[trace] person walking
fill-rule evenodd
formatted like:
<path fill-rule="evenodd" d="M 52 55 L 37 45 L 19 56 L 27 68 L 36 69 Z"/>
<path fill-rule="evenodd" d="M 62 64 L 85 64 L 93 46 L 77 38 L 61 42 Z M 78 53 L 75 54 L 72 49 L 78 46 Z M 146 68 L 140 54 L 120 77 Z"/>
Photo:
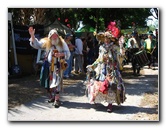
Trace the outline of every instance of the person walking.
<path fill-rule="evenodd" d="M 41 86 L 44 86 L 47 91 L 48 95 L 49 93 L 49 98 L 48 102 L 53 102 L 54 107 L 57 108 L 60 106 L 60 91 L 62 91 L 63 81 L 63 77 L 62 77 L 64 65 L 64 61 L 69 59 L 70 55 L 70 52 L 68 47 L 64 40 L 59 35 L 55 28 L 49 31 L 48 37 L 43 38 L 39 40 L 35 37 L 35 30 L 33 27 L 29 27 L 29 29 L 28 30 L 31 37 L 29 40 L 32 47 L 36 49 L 44 49 L 46 52 L 45 60 L 44 64 L 48 66 L 46 66 L 47 71 L 42 65 L 42 68 L 40 76 Z M 43 72 L 44 71 L 46 72 Z"/>
<path fill-rule="evenodd" d="M 104 35 L 104 44 L 100 45 L 99 49 L 99 53 L 98 57 L 92 64 L 87 66 L 87 68 L 88 72 L 93 71 L 95 71 L 95 76 L 91 77 L 93 78 L 88 78 L 90 75 L 91 74 L 86 75 L 88 76 L 87 79 L 88 80 L 90 81 L 85 83 L 89 84 L 87 85 L 89 101 L 90 103 L 103 102 L 103 101 L 107 103 L 107 110 L 108 112 L 112 112 L 112 103 L 115 102 L 119 105 L 119 104 L 124 102 L 125 98 L 125 90 L 124 85 L 120 71 L 119 71 L 117 54 L 121 53 L 120 52 L 119 48 L 117 47 L 115 38 L 114 38 L 110 32 L 105 32 Z"/>
<path fill-rule="evenodd" d="M 85 73 L 86 71 L 86 66 L 88 65 L 87 62 L 88 58 L 87 60 L 87 56 L 89 49 L 87 45 L 86 39 L 87 38 L 83 37 L 81 39 L 83 43 L 83 58 L 82 56 L 83 64 L 83 69 Z"/>
<path fill-rule="evenodd" d="M 144 45 L 144 49 L 146 50 L 147 56 L 149 60 L 148 67 L 150 69 L 151 64 L 155 62 L 152 61 L 154 61 L 152 57 L 152 55 L 156 47 L 156 42 L 153 38 L 153 33 L 154 32 L 150 31 L 148 33 L 148 38 L 145 40 Z"/>
<path fill-rule="evenodd" d="M 67 44 L 69 48 L 70 52 L 70 54 L 71 54 L 69 59 L 67 61 L 68 66 L 66 70 L 64 72 L 64 78 L 69 78 L 69 77 L 74 75 L 71 73 L 73 66 L 73 58 L 75 46 L 71 43 L 71 41 L 73 37 L 73 35 L 69 33 L 67 33 L 65 37 L 65 41 Z"/>
<path fill-rule="evenodd" d="M 74 59 L 74 72 L 75 74 L 84 73 L 83 66 L 82 58 L 83 54 L 83 44 L 82 40 L 78 37 L 78 34 L 75 40 L 75 44 L 76 48 L 75 46 Z"/>
<path fill-rule="evenodd" d="M 132 33 L 131 38 L 129 38 L 127 48 L 128 46 L 128 51 L 130 55 L 131 59 L 132 67 L 133 71 L 133 75 L 140 75 L 141 66 L 139 65 L 136 59 L 134 54 L 138 52 L 139 52 L 140 46 L 139 48 L 140 44 L 139 41 L 138 43 L 135 37 L 136 33 Z"/>
<path fill-rule="evenodd" d="M 87 60 L 88 62 L 87 61 L 88 65 L 89 65 L 93 63 L 94 59 L 94 50 L 95 48 L 93 40 L 90 34 L 87 34 L 87 41 L 86 39 L 87 45 L 89 49 L 87 56 Z"/>

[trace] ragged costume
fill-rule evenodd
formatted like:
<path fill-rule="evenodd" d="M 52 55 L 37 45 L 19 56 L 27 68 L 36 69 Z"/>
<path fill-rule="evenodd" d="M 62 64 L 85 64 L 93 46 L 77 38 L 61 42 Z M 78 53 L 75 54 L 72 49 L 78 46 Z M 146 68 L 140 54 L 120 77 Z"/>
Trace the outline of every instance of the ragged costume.
<path fill-rule="evenodd" d="M 124 102 L 126 98 L 125 95 L 125 88 L 124 84 L 120 71 L 119 72 L 120 66 L 120 62 L 118 58 L 120 51 L 119 47 L 115 44 L 115 40 L 113 40 L 111 33 L 107 32 L 105 32 L 104 35 L 105 39 L 103 44 L 100 45 L 99 50 L 99 55 L 95 62 L 91 65 L 88 65 L 87 68 L 87 79 L 85 83 L 85 84 L 87 88 L 86 90 L 88 98 L 90 103 L 101 103 L 108 107 L 107 111 L 110 112 L 112 111 L 112 103 L 116 103 L 119 105 Z"/>

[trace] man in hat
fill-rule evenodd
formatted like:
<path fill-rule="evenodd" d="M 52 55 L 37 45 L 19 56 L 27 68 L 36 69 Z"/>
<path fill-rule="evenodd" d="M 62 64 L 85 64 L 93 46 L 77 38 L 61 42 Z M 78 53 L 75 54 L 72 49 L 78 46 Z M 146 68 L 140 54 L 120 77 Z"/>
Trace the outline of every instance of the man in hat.
<path fill-rule="evenodd" d="M 144 49 L 146 50 L 147 56 L 149 60 L 148 68 L 150 68 L 150 67 L 153 62 L 152 55 L 156 47 L 156 40 L 153 39 L 154 35 L 153 37 L 153 33 L 154 32 L 150 31 L 148 33 L 148 38 L 145 40 L 144 45 Z"/>
<path fill-rule="evenodd" d="M 128 61 L 131 61 L 132 65 L 133 73 L 133 75 L 140 75 L 140 72 L 141 68 L 139 64 L 138 64 L 136 59 L 134 55 L 134 54 L 138 52 L 140 48 L 140 45 L 138 39 L 136 39 L 137 33 L 136 34 L 135 32 L 131 34 L 131 38 L 128 39 L 127 43 L 127 47 Z"/>
<path fill-rule="evenodd" d="M 70 52 L 68 47 L 64 40 L 59 36 L 57 31 L 55 30 L 57 29 L 53 29 L 49 32 L 48 37 L 43 38 L 39 40 L 35 37 L 35 30 L 33 27 L 29 27 L 29 33 L 31 37 L 30 40 L 30 44 L 33 48 L 38 49 L 45 49 L 46 51 L 45 62 L 49 61 L 50 69 L 47 74 L 44 74 L 45 78 L 45 79 L 50 78 L 47 82 L 44 82 L 42 86 L 44 86 L 46 89 L 49 95 L 50 100 L 49 98 L 48 102 L 55 102 L 52 104 L 56 107 L 59 107 L 60 105 L 60 98 L 59 94 L 62 89 L 61 87 L 63 86 L 62 78 L 62 74 L 63 72 L 61 64 L 62 60 L 68 60 L 70 56 Z M 44 84 L 48 83 L 47 84 L 47 85 Z"/>

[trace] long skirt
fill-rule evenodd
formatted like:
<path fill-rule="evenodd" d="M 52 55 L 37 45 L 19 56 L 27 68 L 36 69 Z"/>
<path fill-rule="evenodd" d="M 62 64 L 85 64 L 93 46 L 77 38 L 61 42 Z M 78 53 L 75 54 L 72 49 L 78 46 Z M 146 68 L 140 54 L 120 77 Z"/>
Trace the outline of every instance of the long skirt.
<path fill-rule="evenodd" d="M 100 82 L 96 82 L 96 81 L 92 83 L 91 82 L 87 83 L 86 93 L 88 98 L 89 103 L 101 103 L 106 105 L 106 106 L 110 103 L 117 103 L 119 105 L 124 102 L 126 98 L 125 95 L 125 88 L 123 84 L 116 86 L 118 85 L 112 85 L 112 87 L 110 87 L 106 90 L 108 91 L 102 92 L 100 91 L 101 86 L 100 84 L 99 86 Z"/>

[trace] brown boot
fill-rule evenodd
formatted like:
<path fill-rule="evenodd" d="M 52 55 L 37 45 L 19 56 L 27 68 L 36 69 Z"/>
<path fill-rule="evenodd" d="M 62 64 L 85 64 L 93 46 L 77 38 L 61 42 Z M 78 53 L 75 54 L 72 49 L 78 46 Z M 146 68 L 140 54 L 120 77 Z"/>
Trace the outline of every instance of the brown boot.
<path fill-rule="evenodd" d="M 112 112 L 112 103 L 111 103 L 106 107 L 108 107 L 107 110 L 107 112 Z"/>
<path fill-rule="evenodd" d="M 52 98 L 48 100 L 48 103 L 52 103 L 56 100 L 53 98 Z"/>
<path fill-rule="evenodd" d="M 59 108 L 60 106 L 60 102 L 61 101 L 57 100 L 53 103 L 53 105 L 55 108 Z"/>

